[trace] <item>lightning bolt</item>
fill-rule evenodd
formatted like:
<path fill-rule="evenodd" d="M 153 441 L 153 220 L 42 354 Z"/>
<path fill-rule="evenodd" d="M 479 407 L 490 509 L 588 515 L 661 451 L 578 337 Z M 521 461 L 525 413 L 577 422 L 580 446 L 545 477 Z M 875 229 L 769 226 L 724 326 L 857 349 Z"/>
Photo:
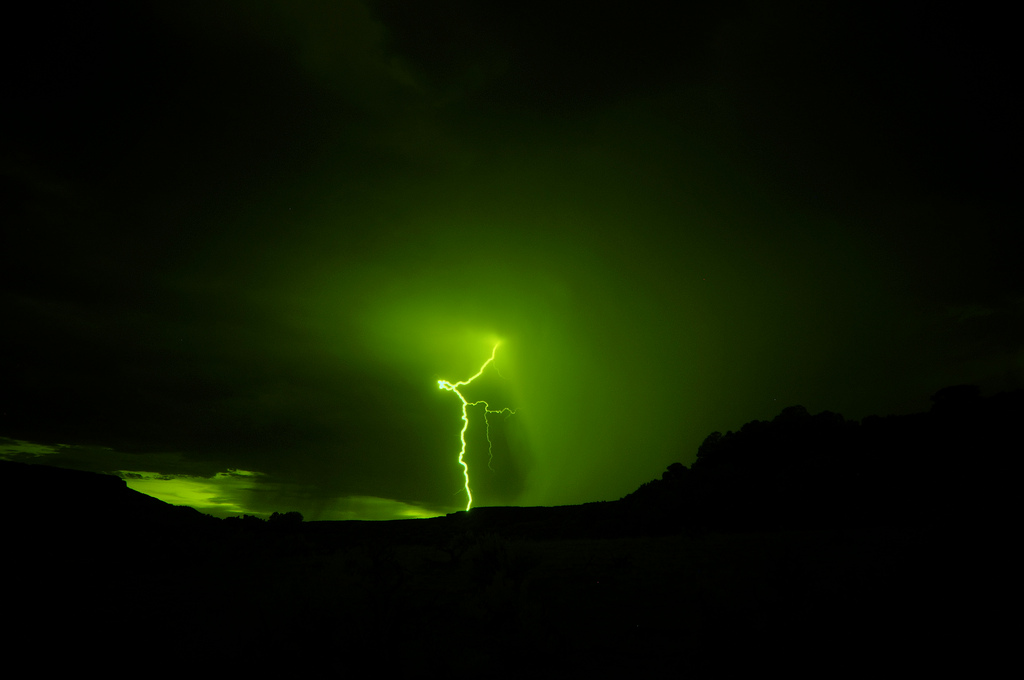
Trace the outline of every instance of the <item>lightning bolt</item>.
<path fill-rule="evenodd" d="M 506 413 L 515 414 L 515 410 L 508 408 L 492 410 L 487 402 L 483 400 L 469 402 L 458 389 L 469 384 L 481 375 L 484 371 L 494 360 L 497 348 L 501 343 L 496 343 L 492 350 L 491 356 L 484 363 L 475 375 L 465 380 L 454 383 L 444 380 L 438 380 L 438 388 L 456 393 L 462 403 L 462 416 L 463 424 L 460 436 L 462 446 L 458 456 L 458 462 L 463 467 L 464 483 L 464 488 L 467 495 L 467 512 L 472 506 L 473 499 L 470 487 L 469 470 L 465 457 L 467 444 L 465 438 L 469 423 L 467 410 L 469 406 L 483 405 L 489 453 L 488 467 L 493 470 L 491 463 L 493 453 L 489 427 L 488 414 Z"/>

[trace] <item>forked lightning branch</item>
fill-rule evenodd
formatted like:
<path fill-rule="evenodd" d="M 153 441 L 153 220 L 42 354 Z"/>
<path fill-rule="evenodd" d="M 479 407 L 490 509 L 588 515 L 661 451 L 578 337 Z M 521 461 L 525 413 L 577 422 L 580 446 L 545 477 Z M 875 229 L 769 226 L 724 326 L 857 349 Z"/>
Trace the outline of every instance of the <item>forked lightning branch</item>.
<path fill-rule="evenodd" d="M 492 410 L 487 402 L 483 400 L 469 402 L 459 390 L 481 376 L 484 371 L 494 360 L 496 351 L 500 343 L 494 346 L 490 356 L 475 375 L 463 381 L 452 383 L 446 380 L 438 380 L 438 388 L 455 393 L 460 399 L 462 403 L 462 416 L 463 424 L 460 435 L 461 447 L 458 457 L 458 463 L 462 466 L 465 483 L 464 487 L 467 497 L 467 512 L 472 506 L 473 499 L 470 487 L 469 468 L 465 460 L 467 444 L 465 437 L 469 425 L 468 406 L 484 405 L 484 418 L 487 434 L 489 452 L 492 456 L 489 423 L 487 419 L 488 414 L 506 413 L 514 414 L 515 410 L 508 408 Z"/>

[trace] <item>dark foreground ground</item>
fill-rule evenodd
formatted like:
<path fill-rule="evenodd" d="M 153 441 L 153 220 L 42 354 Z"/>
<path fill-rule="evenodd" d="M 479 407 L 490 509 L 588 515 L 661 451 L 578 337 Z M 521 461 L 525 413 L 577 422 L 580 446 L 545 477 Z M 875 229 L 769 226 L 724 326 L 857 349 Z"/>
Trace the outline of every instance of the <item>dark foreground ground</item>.
<path fill-rule="evenodd" d="M 38 671 L 180 672 L 230 674 L 381 675 L 468 677 L 599 675 L 676 672 L 715 676 L 776 672 L 809 677 L 861 672 L 914 675 L 942 670 L 983 671 L 997 639 L 975 637 L 989 604 L 971 566 L 981 553 L 966 524 L 891 523 L 885 526 L 743 532 L 650 528 L 619 502 L 564 508 L 482 508 L 437 519 L 384 522 L 273 523 L 217 520 L 133 494 L 117 478 L 99 478 L 106 495 L 82 492 L 78 513 L 56 509 L 39 520 L 5 514 L 4 642 L 9 658 L 30 660 Z M 80 490 L 87 474 L 58 471 Z M 16 476 L 4 467 L 8 488 Z"/>

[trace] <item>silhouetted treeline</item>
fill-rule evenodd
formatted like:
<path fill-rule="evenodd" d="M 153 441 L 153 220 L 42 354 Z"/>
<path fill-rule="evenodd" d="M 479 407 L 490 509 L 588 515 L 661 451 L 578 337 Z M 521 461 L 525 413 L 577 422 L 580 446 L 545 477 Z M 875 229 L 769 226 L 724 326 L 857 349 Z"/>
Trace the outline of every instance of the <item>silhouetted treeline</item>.
<path fill-rule="evenodd" d="M 811 416 L 803 406 L 789 406 L 771 421 L 751 421 L 736 432 L 712 432 L 700 446 L 691 469 L 677 463 L 670 465 L 659 480 L 650 481 L 624 499 L 634 515 L 645 516 L 653 527 L 668 530 L 687 527 L 723 530 L 757 530 L 875 526 L 897 522 L 946 521 L 988 510 L 994 512 L 1002 477 L 1009 468 L 1009 459 L 1021 450 L 1019 424 L 1024 421 L 1024 390 L 983 397 L 974 385 L 947 387 L 933 395 L 929 413 L 886 417 L 870 416 L 859 422 L 845 420 L 841 415 L 827 411 Z"/>

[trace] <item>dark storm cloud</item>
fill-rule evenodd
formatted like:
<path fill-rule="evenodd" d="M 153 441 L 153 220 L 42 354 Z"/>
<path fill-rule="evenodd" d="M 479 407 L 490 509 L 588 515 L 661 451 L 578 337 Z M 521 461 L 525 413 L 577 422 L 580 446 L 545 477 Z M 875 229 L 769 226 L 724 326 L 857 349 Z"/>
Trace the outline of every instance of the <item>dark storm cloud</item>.
<path fill-rule="evenodd" d="M 180 475 L 193 475 L 211 477 L 222 471 L 217 465 L 188 460 L 176 453 L 147 452 L 143 454 L 119 451 L 110 447 L 81 445 L 51 444 L 40 444 L 5 437 L 0 443 L 0 456 L 5 460 L 28 463 L 41 463 L 54 466 L 107 474 L 134 470 L 141 466 L 158 477 L 170 478 Z"/>
<path fill-rule="evenodd" d="M 516 113 L 531 110 L 573 116 L 584 115 L 618 100 L 677 84 L 682 80 L 698 80 L 707 73 L 709 44 L 729 13 L 728 8 L 698 5 L 647 7 L 640 11 L 614 4 L 593 4 L 584 11 L 568 4 L 530 1 L 513 3 L 448 2 L 434 7 L 389 1 L 373 3 L 375 11 L 389 27 L 393 48 L 408 58 L 431 85 L 459 101 L 472 97 L 472 104 Z"/>

